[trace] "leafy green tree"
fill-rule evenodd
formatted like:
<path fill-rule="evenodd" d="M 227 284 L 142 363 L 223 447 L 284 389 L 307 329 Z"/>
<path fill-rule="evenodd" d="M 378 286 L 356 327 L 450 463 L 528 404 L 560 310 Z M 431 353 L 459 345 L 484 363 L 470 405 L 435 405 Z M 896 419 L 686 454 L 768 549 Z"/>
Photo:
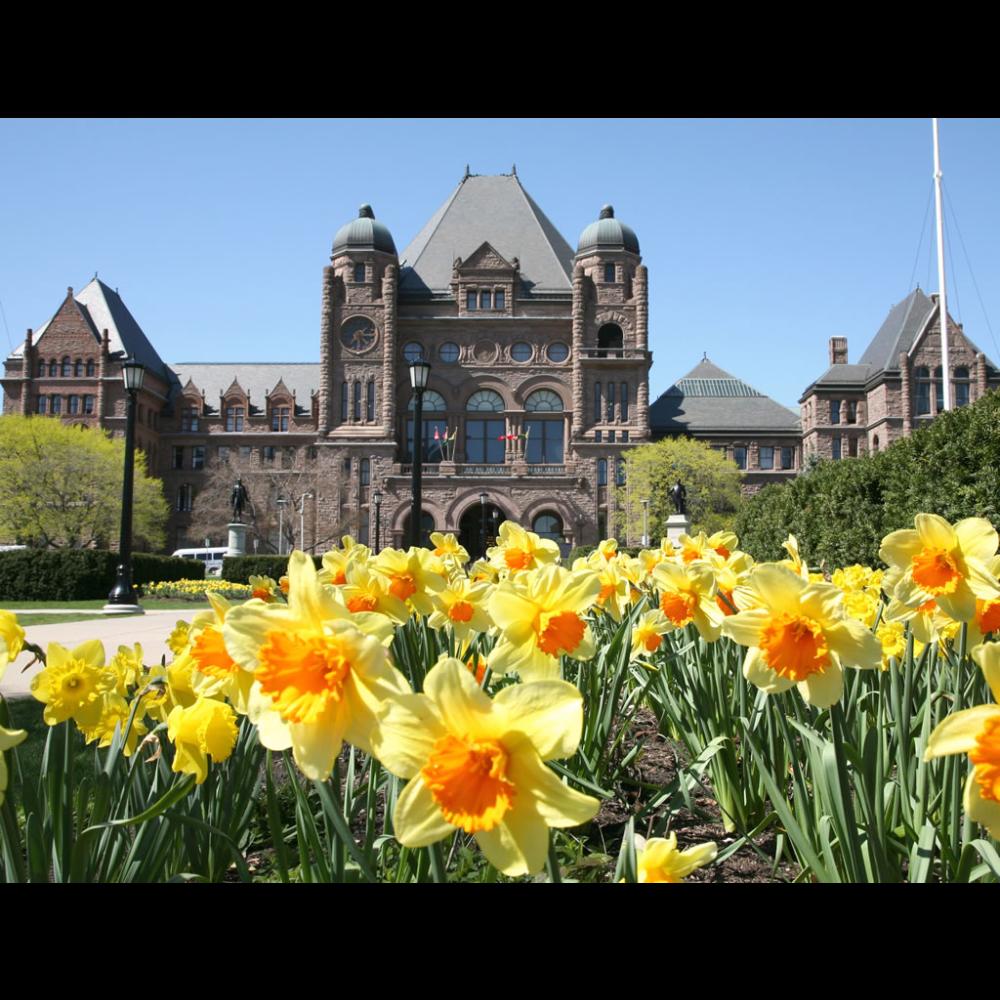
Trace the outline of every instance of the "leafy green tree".
<path fill-rule="evenodd" d="M 95 545 L 104 546 L 118 538 L 124 465 L 124 440 L 109 438 L 103 431 L 70 425 L 49 417 L 0 416 L 0 539 L 45 548 L 83 548 Z M 137 547 L 162 548 L 168 511 L 159 480 L 147 476 L 144 453 L 137 449 L 135 455 L 133 534 Z"/>
<path fill-rule="evenodd" d="M 643 499 L 649 499 L 649 534 L 651 545 L 665 535 L 667 519 L 674 511 L 670 491 L 679 479 L 686 489 L 688 515 L 694 531 L 703 530 L 710 533 L 730 526 L 741 501 L 739 471 L 735 463 L 704 443 L 687 438 L 667 438 L 657 442 L 636 447 L 626 452 L 625 486 L 618 487 L 617 496 L 621 519 L 616 529 L 620 541 L 639 539 L 643 532 Z"/>

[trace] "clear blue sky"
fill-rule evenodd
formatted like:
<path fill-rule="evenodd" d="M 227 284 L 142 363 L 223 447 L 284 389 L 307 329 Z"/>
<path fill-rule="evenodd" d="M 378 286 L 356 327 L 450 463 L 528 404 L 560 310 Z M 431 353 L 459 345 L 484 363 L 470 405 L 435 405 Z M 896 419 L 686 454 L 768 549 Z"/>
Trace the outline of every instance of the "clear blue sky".
<path fill-rule="evenodd" d="M 515 162 L 523 185 L 572 245 L 606 201 L 636 230 L 650 275 L 653 399 L 707 353 L 713 361 L 794 409 L 804 387 L 827 367 L 827 338 L 845 334 L 855 362 L 887 313 L 916 284 L 934 290 L 931 120 L 475 120 L 280 121 L 2 120 L 0 126 L 0 343 L 7 350 L 53 315 L 69 284 L 79 289 L 97 272 L 124 300 L 166 361 L 318 361 L 320 282 L 335 230 L 369 201 L 401 250 L 459 182 L 467 162 L 474 173 L 508 172 Z M 941 126 L 951 252 L 949 305 L 976 344 L 1000 364 L 1000 183 L 1000 119 L 943 120 Z"/>

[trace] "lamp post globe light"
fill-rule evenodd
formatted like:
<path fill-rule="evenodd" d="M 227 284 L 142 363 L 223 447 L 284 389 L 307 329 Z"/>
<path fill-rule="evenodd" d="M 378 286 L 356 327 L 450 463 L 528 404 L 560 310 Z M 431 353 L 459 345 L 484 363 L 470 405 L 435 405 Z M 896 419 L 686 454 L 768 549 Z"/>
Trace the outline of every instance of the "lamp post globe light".
<path fill-rule="evenodd" d="M 116 580 L 103 610 L 111 612 L 141 612 L 132 583 L 132 535 L 134 467 L 135 419 L 138 392 L 142 389 L 145 367 L 133 357 L 128 357 L 121 364 L 123 381 L 126 392 L 126 422 L 124 471 L 122 497 L 122 511 L 119 544 L 119 561 Z"/>
<path fill-rule="evenodd" d="M 376 489 L 372 494 L 372 500 L 374 507 L 375 516 L 374 537 L 374 553 L 377 555 L 380 551 L 380 512 L 382 496 L 380 491 Z"/>
<path fill-rule="evenodd" d="M 412 478 L 412 500 L 410 522 L 410 545 L 416 547 L 420 546 L 422 519 L 422 418 L 423 394 L 427 386 L 431 365 L 425 361 L 420 359 L 411 362 L 409 366 L 411 387 L 414 392 L 414 420 Z"/>

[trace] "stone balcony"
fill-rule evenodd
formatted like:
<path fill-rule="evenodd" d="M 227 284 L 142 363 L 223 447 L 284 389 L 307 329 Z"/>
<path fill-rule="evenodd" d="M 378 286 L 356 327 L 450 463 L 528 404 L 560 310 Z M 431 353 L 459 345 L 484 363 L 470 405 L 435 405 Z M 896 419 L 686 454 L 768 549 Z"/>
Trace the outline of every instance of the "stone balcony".
<path fill-rule="evenodd" d="M 496 464 L 449 462 L 429 463 L 422 466 L 423 478 L 507 478 L 572 477 L 577 474 L 575 463 L 559 464 L 532 464 L 522 461 L 515 461 L 510 463 Z M 397 463 L 393 465 L 391 475 L 398 476 L 411 476 L 413 467 L 411 463 Z"/>

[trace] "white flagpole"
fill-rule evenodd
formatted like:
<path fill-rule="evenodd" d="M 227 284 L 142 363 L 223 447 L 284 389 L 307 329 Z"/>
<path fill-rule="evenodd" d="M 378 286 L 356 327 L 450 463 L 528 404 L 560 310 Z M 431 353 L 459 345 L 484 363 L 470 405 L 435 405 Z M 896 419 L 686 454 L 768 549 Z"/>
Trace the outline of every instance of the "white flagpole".
<path fill-rule="evenodd" d="M 943 403 L 945 412 L 951 409 L 950 366 L 949 362 L 945 270 L 943 224 L 942 192 L 938 126 L 938 118 L 932 118 L 935 169 L 934 173 L 935 187 L 939 294 L 939 311 L 941 338 Z"/>

